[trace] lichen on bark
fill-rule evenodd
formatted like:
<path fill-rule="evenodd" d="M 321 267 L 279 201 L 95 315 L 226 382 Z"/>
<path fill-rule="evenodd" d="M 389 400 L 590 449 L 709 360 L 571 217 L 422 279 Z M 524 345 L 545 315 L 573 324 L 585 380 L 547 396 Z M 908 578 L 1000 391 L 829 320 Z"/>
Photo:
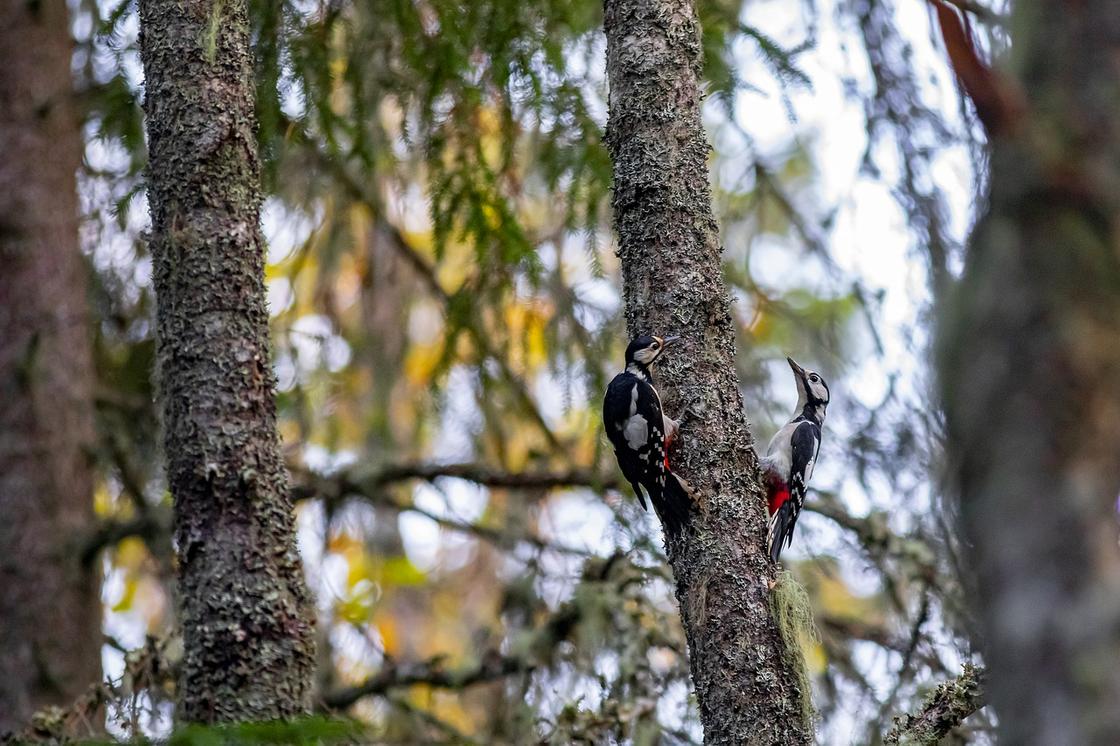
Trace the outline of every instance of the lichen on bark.
<path fill-rule="evenodd" d="M 605 9 L 610 116 L 606 141 L 614 164 L 613 216 L 618 234 L 628 333 L 681 334 L 683 345 L 659 365 L 659 385 L 667 413 L 675 417 L 687 408 L 673 464 L 692 484 L 701 503 L 684 534 L 667 547 L 689 646 L 690 666 L 707 744 L 810 744 L 813 728 L 805 715 L 804 702 L 808 695 L 790 661 L 769 604 L 769 584 L 775 577 L 763 547 L 766 519 L 752 441 L 735 372 L 734 328 L 728 292 L 722 277 L 722 249 L 712 208 L 707 163 L 709 148 L 701 123 L 701 32 L 690 0 L 606 0 Z"/>
<path fill-rule="evenodd" d="M 984 689 L 984 670 L 966 662 L 959 677 L 938 685 L 925 699 L 919 711 L 914 714 L 906 714 L 895 718 L 894 725 L 884 738 L 884 744 L 903 746 L 936 746 L 943 738 L 986 703 L 986 693 Z"/>
<path fill-rule="evenodd" d="M 260 197 L 247 0 L 140 0 L 141 41 L 149 147 L 148 192 L 158 320 L 158 386 L 179 563 L 179 604 L 185 644 L 178 713 L 182 720 L 203 722 L 265 720 L 296 715 L 308 711 L 314 659 L 309 599 L 295 545 L 293 512 L 276 424 L 263 275 L 264 245 L 259 225 Z"/>

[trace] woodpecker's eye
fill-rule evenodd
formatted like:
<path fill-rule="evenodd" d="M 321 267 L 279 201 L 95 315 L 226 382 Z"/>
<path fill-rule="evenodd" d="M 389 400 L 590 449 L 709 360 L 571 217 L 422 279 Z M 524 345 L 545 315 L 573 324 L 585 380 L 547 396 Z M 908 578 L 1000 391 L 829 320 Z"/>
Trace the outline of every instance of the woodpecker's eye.
<path fill-rule="evenodd" d="M 653 349 L 655 350 L 659 348 L 659 343 L 655 342 L 651 345 L 651 349 Z"/>
<path fill-rule="evenodd" d="M 814 374 L 813 373 L 810 377 L 810 381 L 814 383 L 818 382 L 820 380 L 818 375 Z"/>

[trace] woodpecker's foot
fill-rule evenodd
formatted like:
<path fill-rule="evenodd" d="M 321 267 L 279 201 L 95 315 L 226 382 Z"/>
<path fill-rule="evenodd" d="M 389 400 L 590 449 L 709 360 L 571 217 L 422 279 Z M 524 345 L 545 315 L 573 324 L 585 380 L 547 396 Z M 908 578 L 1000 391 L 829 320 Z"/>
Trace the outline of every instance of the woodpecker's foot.
<path fill-rule="evenodd" d="M 687 407 L 681 413 L 679 419 L 674 419 L 664 416 L 666 432 L 665 440 L 667 448 L 671 446 L 678 437 L 681 425 L 684 420 L 692 416 L 691 410 Z"/>
<path fill-rule="evenodd" d="M 670 448 L 676 440 L 680 428 L 679 421 L 670 418 L 666 416 L 664 420 L 666 431 L 665 437 L 666 449 Z"/>

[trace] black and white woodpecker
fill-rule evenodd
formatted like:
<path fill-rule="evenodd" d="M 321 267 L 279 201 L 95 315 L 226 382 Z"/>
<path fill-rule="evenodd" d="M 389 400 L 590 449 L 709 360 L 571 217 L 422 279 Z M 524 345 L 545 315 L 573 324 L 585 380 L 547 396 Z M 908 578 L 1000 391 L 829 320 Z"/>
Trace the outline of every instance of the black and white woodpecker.
<path fill-rule="evenodd" d="M 646 335 L 635 338 L 626 349 L 626 369 L 614 378 L 608 386 L 603 407 L 604 425 L 623 475 L 632 486 L 643 508 L 647 507 L 643 492 L 644 488 L 668 535 L 677 535 L 688 519 L 691 503 L 690 491 L 686 482 L 671 471 L 668 456 L 669 448 L 678 431 L 678 423 L 664 415 L 659 395 L 654 386 L 652 367 L 659 357 L 678 337 L 659 337 Z"/>
<path fill-rule="evenodd" d="M 768 543 L 771 561 L 777 564 L 783 545 L 791 545 L 794 526 L 804 503 L 808 484 L 812 476 L 821 443 L 822 428 L 830 398 L 829 388 L 818 372 L 804 369 L 791 358 L 786 358 L 794 374 L 799 396 L 796 416 L 776 433 L 769 443 L 766 456 L 759 462 L 768 499 L 769 520 Z"/>

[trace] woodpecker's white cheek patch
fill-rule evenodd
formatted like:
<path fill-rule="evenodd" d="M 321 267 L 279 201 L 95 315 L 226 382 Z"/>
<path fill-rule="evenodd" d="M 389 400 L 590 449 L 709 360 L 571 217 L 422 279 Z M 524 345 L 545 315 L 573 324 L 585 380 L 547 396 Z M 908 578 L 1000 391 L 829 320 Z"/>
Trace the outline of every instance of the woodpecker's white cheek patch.
<path fill-rule="evenodd" d="M 641 367 L 634 363 L 630 363 L 625 370 L 643 381 L 647 380 L 646 374 Z"/>
<path fill-rule="evenodd" d="M 649 429 L 647 420 L 642 415 L 634 414 L 627 421 L 623 433 L 630 448 L 636 451 L 644 447 L 648 442 Z"/>

